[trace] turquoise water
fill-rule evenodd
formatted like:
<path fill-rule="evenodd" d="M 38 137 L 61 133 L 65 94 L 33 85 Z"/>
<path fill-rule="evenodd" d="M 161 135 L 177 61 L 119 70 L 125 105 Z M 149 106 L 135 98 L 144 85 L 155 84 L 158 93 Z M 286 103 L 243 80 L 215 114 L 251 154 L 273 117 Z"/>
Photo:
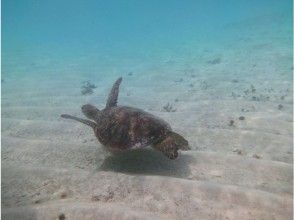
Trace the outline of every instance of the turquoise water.
<path fill-rule="evenodd" d="M 98 73 L 102 64 L 120 69 L 124 71 L 135 66 L 159 64 L 163 61 L 170 59 L 176 60 L 194 58 L 195 60 L 209 50 L 215 53 L 225 53 L 227 49 L 242 48 L 246 49 L 249 43 L 256 44 L 268 43 L 277 44 L 290 49 L 292 44 L 292 4 L 291 0 L 275 1 L 220 0 L 170 1 L 75 1 L 64 0 L 40 1 L 30 0 L 26 1 L 4 0 L 2 4 L 2 68 L 4 76 L 12 74 L 42 74 L 36 70 L 45 60 L 55 64 L 47 67 L 54 71 L 62 71 L 70 62 L 80 66 L 80 73 L 98 72 L 96 74 L 110 74 L 108 73 Z M 18 70 L 19 68 L 27 68 L 27 73 Z"/>
<path fill-rule="evenodd" d="M 105 0 L 2 0 L 2 46 L 1 117 L 2 219 L 196 219 L 259 219 L 291 219 L 293 215 L 293 36 L 292 0 Z M 118 77 L 123 77 L 119 93 L 118 104 L 136 107 L 161 118 L 170 124 L 173 131 L 183 136 L 189 143 L 190 151 L 180 151 L 177 159 L 171 160 L 151 147 L 113 155 L 106 151 L 95 137 L 90 127 L 59 117 L 63 113 L 85 118 L 80 107 L 88 102 L 103 110 L 112 85 Z M 95 87 L 88 93 L 84 91 L 85 84 Z"/>

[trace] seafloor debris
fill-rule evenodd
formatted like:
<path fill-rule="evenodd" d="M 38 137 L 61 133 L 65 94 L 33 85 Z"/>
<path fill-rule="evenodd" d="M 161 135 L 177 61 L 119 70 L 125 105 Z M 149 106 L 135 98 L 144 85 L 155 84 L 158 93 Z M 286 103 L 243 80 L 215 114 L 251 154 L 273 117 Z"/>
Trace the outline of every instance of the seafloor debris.
<path fill-rule="evenodd" d="M 91 200 L 95 202 L 96 201 L 101 201 L 106 202 L 113 199 L 114 196 L 114 192 L 110 191 L 106 192 L 104 193 L 106 194 L 97 195 L 93 195 L 91 198 Z"/>
<path fill-rule="evenodd" d="M 169 103 L 167 103 L 164 107 L 163 105 L 163 110 L 167 112 L 174 112 L 177 110 L 175 109 L 174 109 L 173 105 Z"/>
<path fill-rule="evenodd" d="M 209 64 L 213 64 L 212 65 L 221 63 L 221 59 L 222 58 L 219 57 L 215 58 L 206 62 Z"/>
<path fill-rule="evenodd" d="M 248 95 L 249 93 L 249 89 L 246 89 L 244 92 L 245 95 Z"/>
<path fill-rule="evenodd" d="M 282 110 L 283 109 L 283 105 L 281 104 L 279 104 L 278 107 L 279 110 Z"/>
<path fill-rule="evenodd" d="M 195 74 L 195 69 L 193 68 L 188 68 L 184 69 L 185 76 L 186 75 L 190 75 L 193 79 L 195 77 L 194 72 Z"/>
<path fill-rule="evenodd" d="M 252 93 L 252 94 L 256 92 L 256 87 L 255 89 L 254 85 L 251 84 L 250 87 L 250 89 L 246 89 L 244 92 L 245 95 L 247 95 L 251 93 Z"/>
<path fill-rule="evenodd" d="M 37 204 L 41 203 L 41 199 L 38 199 L 33 202 L 36 204 Z"/>
<path fill-rule="evenodd" d="M 240 120 L 245 120 L 245 117 L 244 116 L 240 116 L 239 119 Z"/>
<path fill-rule="evenodd" d="M 133 74 L 133 72 L 129 72 L 128 75 L 128 76 L 132 76 Z"/>
<path fill-rule="evenodd" d="M 65 216 L 62 212 L 60 215 L 59 213 L 58 219 L 61 220 L 65 220 Z"/>
<path fill-rule="evenodd" d="M 242 95 L 242 97 L 249 100 L 258 101 L 268 101 L 272 98 L 267 94 L 257 94 L 257 90 L 253 84 L 252 85 L 251 83 L 250 88 L 249 88 L 243 91 L 244 95 Z M 269 89 L 265 89 L 266 92 L 271 93 L 273 91 L 275 91 L 271 88 Z M 235 98 L 236 97 L 236 93 L 235 96 L 231 95 Z"/>
<path fill-rule="evenodd" d="M 89 88 L 82 88 L 81 94 L 83 95 L 92 94 L 93 93 L 93 89 Z"/>
<path fill-rule="evenodd" d="M 247 95 L 252 94 L 256 92 L 256 89 L 252 83 L 250 86 L 250 88 L 246 89 L 245 91 L 244 89 L 244 93 L 247 97 Z"/>
<path fill-rule="evenodd" d="M 251 84 L 250 88 L 252 93 L 255 93 L 256 91 L 255 87 L 253 87 L 255 86 Z"/>
<path fill-rule="evenodd" d="M 83 84 L 81 88 L 82 89 L 81 92 L 82 95 L 92 94 L 93 93 L 93 89 L 97 88 L 95 84 L 90 83 L 89 81 L 85 81 L 84 83 L 83 81 Z"/>
<path fill-rule="evenodd" d="M 205 81 L 201 81 L 200 84 L 200 88 L 203 90 L 207 90 L 209 86 L 207 82 L 204 80 Z"/>
<path fill-rule="evenodd" d="M 240 97 L 240 95 L 233 92 L 232 91 L 231 96 L 235 99 L 238 97 Z"/>
<path fill-rule="evenodd" d="M 270 100 L 270 96 L 260 95 L 260 100 L 270 101 L 268 100 Z"/>
<path fill-rule="evenodd" d="M 233 126 L 234 124 L 234 120 L 230 120 L 229 122 L 229 126 Z"/>
<path fill-rule="evenodd" d="M 257 94 L 257 90 L 254 85 L 252 85 L 251 83 L 250 88 L 249 88 L 243 91 L 244 95 L 242 95 L 243 98 L 254 101 L 269 101 L 271 97 L 268 95 L 261 94 Z M 240 95 L 238 95 L 233 92 L 232 91 L 232 96 L 233 98 L 240 97 Z"/>
<path fill-rule="evenodd" d="M 260 156 L 256 154 L 255 154 L 251 157 L 258 159 L 262 158 L 260 157 L 262 156 Z"/>
<path fill-rule="evenodd" d="M 60 195 L 60 198 L 63 199 L 67 197 L 67 193 L 66 192 L 62 192 Z"/>
<path fill-rule="evenodd" d="M 179 79 L 174 81 L 174 82 L 179 83 L 179 82 L 183 82 L 183 78 L 181 78 Z"/>
<path fill-rule="evenodd" d="M 241 112 L 249 112 L 252 111 L 250 112 L 256 111 L 256 110 L 255 106 L 251 105 L 250 107 L 243 108 L 242 107 Z"/>
<path fill-rule="evenodd" d="M 241 150 L 236 148 L 232 151 L 238 154 L 239 155 L 243 155 L 245 153 Z"/>

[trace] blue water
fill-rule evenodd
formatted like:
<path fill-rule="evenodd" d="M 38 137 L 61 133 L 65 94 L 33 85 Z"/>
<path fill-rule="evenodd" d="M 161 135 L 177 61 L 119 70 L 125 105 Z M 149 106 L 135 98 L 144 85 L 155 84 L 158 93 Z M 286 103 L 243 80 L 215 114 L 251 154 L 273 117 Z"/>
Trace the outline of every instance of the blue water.
<path fill-rule="evenodd" d="M 57 65 L 49 67 L 53 71 L 58 71 L 69 63 L 74 63 L 81 66 L 80 72 L 98 71 L 102 64 L 115 67 L 124 71 L 130 66 L 155 64 L 172 57 L 173 60 L 182 59 L 193 56 L 200 56 L 204 50 L 225 51 L 225 44 L 231 47 L 247 47 L 241 39 L 250 38 L 254 41 L 282 44 L 290 50 L 292 43 L 292 1 L 288 0 L 277 1 L 273 0 L 217 0 L 157 1 L 153 0 L 143 1 L 128 0 L 124 1 L 105 1 L 91 0 L 83 1 L 73 0 L 51 1 L 39 0 L 2 0 L 2 64 L 3 75 L 18 74 L 42 74 L 30 66 L 33 62 L 36 66 L 46 60 Z M 19 72 L 19 65 L 23 68 L 27 67 L 30 72 L 23 73 Z M 84 70 L 82 66 L 87 66 Z"/>

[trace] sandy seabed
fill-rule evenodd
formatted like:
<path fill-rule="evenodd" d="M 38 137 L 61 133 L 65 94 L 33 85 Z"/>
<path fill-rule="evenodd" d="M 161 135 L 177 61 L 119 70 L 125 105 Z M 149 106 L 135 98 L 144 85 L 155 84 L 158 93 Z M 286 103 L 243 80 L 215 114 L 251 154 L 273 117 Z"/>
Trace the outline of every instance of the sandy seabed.
<path fill-rule="evenodd" d="M 225 53 L 203 50 L 200 56 L 179 59 L 171 57 L 158 59 L 158 63 L 147 68 L 139 65 L 122 71 L 113 68 L 110 75 L 99 76 L 78 74 L 78 65 L 73 64 L 62 74 L 47 72 L 31 76 L 28 69 L 20 67 L 18 72 L 26 72 L 27 75 L 3 74 L 2 95 L 2 219 L 261 219 L 292 219 L 293 192 L 292 105 L 292 57 L 290 49 L 270 42 L 255 43 L 247 39 L 240 39 L 244 45 L 234 48 L 228 45 Z M 160 153 L 148 148 L 116 155 L 111 155 L 105 151 L 95 138 L 91 129 L 81 124 L 59 118 L 61 113 L 68 113 L 81 117 L 80 106 L 87 103 L 91 103 L 103 108 L 109 90 L 117 76 L 123 76 L 118 104 L 139 107 L 168 121 L 174 130 L 184 136 L 189 141 L 192 151 L 182 152 L 176 160 L 172 161 L 166 158 Z M 93 94 L 86 96 L 81 95 L 81 84 L 86 79 L 98 85 Z M 50 69 L 54 63 L 47 64 L 37 63 L 31 68 Z M 167 112 L 162 109 L 169 101 L 175 112 Z"/>

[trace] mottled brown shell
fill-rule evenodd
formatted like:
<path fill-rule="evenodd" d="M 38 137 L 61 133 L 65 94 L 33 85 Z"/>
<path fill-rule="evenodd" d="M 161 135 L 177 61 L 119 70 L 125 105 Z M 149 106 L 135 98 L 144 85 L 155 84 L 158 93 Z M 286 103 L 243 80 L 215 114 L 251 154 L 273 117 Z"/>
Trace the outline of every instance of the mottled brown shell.
<path fill-rule="evenodd" d="M 134 149 L 144 147 L 148 145 L 155 144 L 164 138 L 170 130 L 169 124 L 162 120 L 148 113 L 136 108 L 128 107 L 122 106 L 124 107 L 114 107 L 107 109 L 103 110 L 97 127 L 95 130 L 95 134 L 101 143 L 106 146 L 113 150 L 117 150 Z"/>

